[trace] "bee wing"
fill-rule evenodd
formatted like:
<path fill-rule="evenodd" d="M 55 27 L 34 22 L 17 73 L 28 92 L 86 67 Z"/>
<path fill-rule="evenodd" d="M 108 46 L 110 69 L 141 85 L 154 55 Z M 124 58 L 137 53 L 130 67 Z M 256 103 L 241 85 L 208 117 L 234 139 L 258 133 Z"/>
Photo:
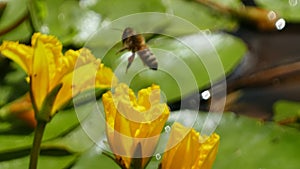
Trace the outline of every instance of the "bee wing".
<path fill-rule="evenodd" d="M 127 39 L 131 37 L 136 35 L 136 33 L 132 28 L 128 27 L 124 29 L 126 30 L 123 31 L 122 38 L 122 42 L 125 43 L 126 39 Z"/>

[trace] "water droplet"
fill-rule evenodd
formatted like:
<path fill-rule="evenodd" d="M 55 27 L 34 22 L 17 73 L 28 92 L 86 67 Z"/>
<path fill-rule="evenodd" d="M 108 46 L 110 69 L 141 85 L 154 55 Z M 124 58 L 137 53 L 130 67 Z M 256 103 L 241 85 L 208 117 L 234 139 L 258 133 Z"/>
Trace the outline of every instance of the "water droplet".
<path fill-rule="evenodd" d="M 42 25 L 40 28 L 40 32 L 45 34 L 49 34 L 49 27 L 46 25 Z"/>
<path fill-rule="evenodd" d="M 64 13 L 60 13 L 58 16 L 58 20 L 63 21 L 64 21 L 66 17 Z"/>
<path fill-rule="evenodd" d="M 171 131 L 171 127 L 168 125 L 164 128 L 166 133 L 169 133 Z"/>
<path fill-rule="evenodd" d="M 298 0 L 289 0 L 289 5 L 293 7 L 297 5 L 298 4 Z"/>
<path fill-rule="evenodd" d="M 275 25 L 277 29 L 278 30 L 282 30 L 285 26 L 286 23 L 284 19 L 283 18 L 279 19 L 278 21 L 276 21 Z"/>
<path fill-rule="evenodd" d="M 274 11 L 270 11 L 268 14 L 268 16 L 269 20 L 273 20 L 276 19 L 276 15 L 277 16 L 275 12 Z"/>
<path fill-rule="evenodd" d="M 208 36 L 211 35 L 211 31 L 208 29 L 207 29 L 203 31 L 204 34 Z"/>
<path fill-rule="evenodd" d="M 211 95 L 209 90 L 206 90 L 202 92 L 201 95 L 202 99 L 206 100 L 210 99 Z"/>
<path fill-rule="evenodd" d="M 161 156 L 158 152 L 155 156 L 156 160 L 160 160 L 161 158 Z"/>

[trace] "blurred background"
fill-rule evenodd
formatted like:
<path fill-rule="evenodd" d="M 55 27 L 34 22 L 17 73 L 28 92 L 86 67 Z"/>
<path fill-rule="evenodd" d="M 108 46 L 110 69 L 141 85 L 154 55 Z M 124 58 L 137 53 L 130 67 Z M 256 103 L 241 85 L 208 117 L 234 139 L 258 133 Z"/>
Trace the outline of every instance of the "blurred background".
<path fill-rule="evenodd" d="M 186 90 L 182 91 L 172 76 L 162 71 L 155 72 L 144 68 L 140 60 L 136 59 L 127 74 L 118 74 L 121 81 L 131 76 L 130 86 L 136 91 L 154 83 L 159 84 L 172 111 L 172 116 L 176 116 L 183 109 L 200 111 L 194 128 L 201 130 L 201 124 L 209 111 L 214 111 L 211 100 L 212 96 L 221 101 L 226 97 L 222 119 L 216 131 L 221 137 L 219 152 L 213 168 L 248 169 L 293 169 L 300 168 L 298 146 L 300 142 L 300 8 L 300 0 L 213 0 L 209 1 L 201 0 L 115 0 L 111 1 L 97 0 L 13 0 L 9 1 L 0 1 L 0 41 L 11 40 L 30 45 L 33 32 L 40 32 L 57 36 L 64 46 L 64 50 L 85 47 L 91 48 L 96 57 L 101 58 L 103 63 L 115 70 L 119 69 L 125 72 L 127 60 L 114 53 L 122 48 L 121 39 L 122 29 L 135 24 L 128 21 L 116 29 L 116 33 L 108 36 L 121 38 L 106 52 L 102 52 L 110 38 L 96 38 L 95 33 L 119 18 L 142 12 L 159 12 L 182 18 L 200 30 L 203 38 L 198 38 L 200 34 L 176 25 L 162 22 L 159 28 L 152 28 L 150 22 L 148 30 L 141 26 L 135 26 L 136 32 L 149 32 L 144 35 L 149 47 L 157 55 L 158 63 L 168 70 L 181 76 L 185 76 L 184 71 L 178 68 L 176 59 L 160 57 L 159 50 L 169 51 L 183 61 L 193 76 L 196 86 L 190 88 L 186 83 Z M 79 108 L 83 112 L 78 120 L 74 108 L 69 108 L 57 114 L 47 128 L 43 142 L 39 168 L 117 168 L 112 160 L 101 154 L 101 148 L 90 135 L 86 133 L 85 129 L 97 136 L 99 143 L 103 137 L 104 127 L 95 118 L 95 108 L 92 103 L 82 103 Z M 22 110 L 10 108 L 10 103 L 29 91 L 24 72 L 15 64 L 0 55 L 0 168 L 26 168 L 32 140 L 32 127 L 30 120 L 21 115 Z M 213 59 L 210 55 L 218 58 L 222 64 L 225 75 L 217 74 L 212 79 L 207 72 L 207 67 L 214 67 Z M 204 44 L 199 57 L 177 39 L 184 39 L 192 44 Z M 154 158 L 147 168 L 155 168 L 160 160 Z M 204 65 L 197 57 L 211 61 L 211 65 Z M 226 81 L 226 93 L 221 87 Z M 205 47 L 208 42 L 214 47 Z M 171 33 L 173 37 L 162 35 Z M 213 89 L 216 93 L 210 93 Z"/>

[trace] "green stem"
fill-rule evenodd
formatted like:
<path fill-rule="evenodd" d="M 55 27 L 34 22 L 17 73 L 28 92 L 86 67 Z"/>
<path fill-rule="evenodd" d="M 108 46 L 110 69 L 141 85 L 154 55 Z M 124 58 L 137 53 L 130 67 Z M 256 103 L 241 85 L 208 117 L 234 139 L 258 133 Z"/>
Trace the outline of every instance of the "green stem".
<path fill-rule="evenodd" d="M 38 158 L 40 153 L 40 148 L 42 140 L 42 139 L 47 122 L 43 121 L 38 121 L 35 131 L 35 133 L 32 147 L 30 157 L 29 169 L 36 169 L 37 167 Z"/>

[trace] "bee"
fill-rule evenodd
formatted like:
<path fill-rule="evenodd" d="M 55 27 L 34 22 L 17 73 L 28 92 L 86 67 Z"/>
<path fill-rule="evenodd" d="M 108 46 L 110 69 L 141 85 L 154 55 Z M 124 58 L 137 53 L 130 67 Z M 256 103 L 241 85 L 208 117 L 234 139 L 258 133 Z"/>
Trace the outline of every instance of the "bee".
<path fill-rule="evenodd" d="M 128 27 L 123 31 L 122 38 L 123 48 L 118 51 L 117 53 L 123 52 L 124 50 L 128 50 L 132 52 L 132 54 L 128 59 L 128 64 L 126 69 L 126 73 L 127 71 L 131 65 L 135 57 L 135 53 L 137 53 L 145 65 L 147 65 L 150 69 L 155 70 L 157 70 L 158 66 L 158 64 L 157 60 L 155 56 L 150 50 L 147 45 L 144 38 L 141 34 L 137 34 L 132 28 Z"/>

